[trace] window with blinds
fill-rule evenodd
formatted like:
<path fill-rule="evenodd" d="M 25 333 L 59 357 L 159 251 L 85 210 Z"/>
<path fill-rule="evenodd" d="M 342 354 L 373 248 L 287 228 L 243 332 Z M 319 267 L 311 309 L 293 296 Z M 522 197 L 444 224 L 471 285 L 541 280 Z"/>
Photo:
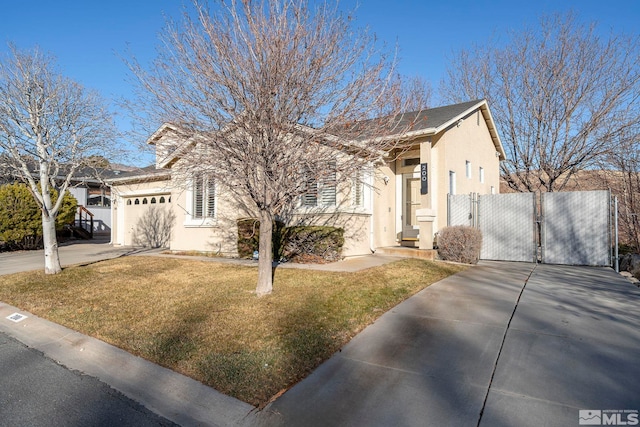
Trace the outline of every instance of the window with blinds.
<path fill-rule="evenodd" d="M 196 176 L 194 180 L 193 195 L 193 203 L 192 218 L 211 218 L 215 217 L 215 182 L 212 178 L 204 176 Z"/>
<path fill-rule="evenodd" d="M 327 164 L 327 168 L 322 175 L 321 179 L 317 179 L 315 175 L 309 171 L 305 175 L 305 192 L 302 196 L 301 205 L 307 207 L 327 207 L 336 205 L 336 189 L 337 185 L 336 164 L 333 160 Z"/>

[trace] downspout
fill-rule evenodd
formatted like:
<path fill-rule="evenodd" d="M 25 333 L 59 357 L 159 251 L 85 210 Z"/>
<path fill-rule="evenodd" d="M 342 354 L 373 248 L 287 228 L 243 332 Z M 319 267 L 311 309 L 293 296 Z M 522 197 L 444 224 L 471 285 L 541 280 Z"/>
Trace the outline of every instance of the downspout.
<path fill-rule="evenodd" d="M 369 222 L 370 232 L 369 240 L 370 250 L 373 255 L 377 251 L 374 243 L 375 239 L 374 232 L 374 217 L 373 184 L 372 182 L 373 172 L 367 175 L 367 181 L 369 188 L 368 195 L 369 193 L 369 200 L 370 218 Z"/>
<path fill-rule="evenodd" d="M 114 246 L 114 236 L 117 232 L 118 225 L 117 222 L 117 214 L 119 205 L 118 200 L 119 196 L 116 194 L 114 198 L 114 192 L 115 191 L 111 190 L 111 207 L 110 212 L 111 222 L 110 239 L 109 246 Z"/>
<path fill-rule="evenodd" d="M 374 243 L 374 217 L 373 204 L 371 201 L 370 206 L 371 211 L 370 218 L 370 225 L 369 223 L 370 231 L 370 242 L 369 240 L 370 250 L 373 255 L 376 251 L 376 249 Z"/>

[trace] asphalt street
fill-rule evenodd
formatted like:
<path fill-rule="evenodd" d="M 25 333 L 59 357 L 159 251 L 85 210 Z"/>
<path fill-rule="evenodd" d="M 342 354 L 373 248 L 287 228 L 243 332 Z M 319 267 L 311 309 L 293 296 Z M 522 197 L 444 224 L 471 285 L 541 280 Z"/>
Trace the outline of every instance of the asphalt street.
<path fill-rule="evenodd" d="M 28 347 L 0 332 L 0 411 L 0 426 L 28 426 L 32 427 L 71 426 L 129 426 L 133 427 L 154 426 L 174 426 L 175 424 L 157 415 L 95 378 L 63 367 L 39 352 Z"/>

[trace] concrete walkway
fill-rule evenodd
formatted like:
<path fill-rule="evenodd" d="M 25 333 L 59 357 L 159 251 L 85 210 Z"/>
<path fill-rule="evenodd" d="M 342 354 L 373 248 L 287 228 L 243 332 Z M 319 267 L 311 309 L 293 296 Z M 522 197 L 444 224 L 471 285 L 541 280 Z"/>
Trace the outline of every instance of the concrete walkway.
<path fill-rule="evenodd" d="M 108 240 L 95 240 L 85 241 L 81 240 L 64 243 L 59 248 L 59 256 L 63 267 L 80 264 L 85 264 L 125 256 L 134 255 L 147 256 L 145 255 L 207 261 L 212 262 L 229 263 L 248 266 L 257 266 L 257 261 L 242 259 L 164 254 L 162 249 L 145 249 L 110 245 Z M 377 255 L 350 257 L 337 262 L 325 264 L 302 264 L 290 263 L 274 264 L 279 268 L 308 269 L 324 271 L 345 272 L 353 272 L 378 266 L 401 259 L 393 256 Z M 43 250 L 30 251 L 8 252 L 0 253 L 0 275 L 4 275 L 33 270 L 44 269 L 44 255 Z"/>
<path fill-rule="evenodd" d="M 640 410 L 640 290 L 610 269 L 538 265 L 522 263 L 486 262 L 437 283 L 390 310 L 306 378 L 261 411 L 192 380 L 131 355 L 112 346 L 0 303 L 0 330 L 66 366 L 98 378 L 158 414 L 181 425 L 335 426 L 440 426 L 444 425 L 493 426 L 578 425 L 579 410 Z M 6 318 L 17 311 L 30 317 L 14 324 Z"/>

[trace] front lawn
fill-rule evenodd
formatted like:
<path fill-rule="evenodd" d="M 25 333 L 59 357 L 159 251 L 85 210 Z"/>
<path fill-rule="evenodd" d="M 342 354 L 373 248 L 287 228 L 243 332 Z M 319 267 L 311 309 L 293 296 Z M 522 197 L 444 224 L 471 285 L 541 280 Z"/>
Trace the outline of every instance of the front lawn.
<path fill-rule="evenodd" d="M 272 396 L 298 382 L 384 312 L 423 288 L 461 270 L 462 266 L 419 260 L 405 260 L 355 273 L 336 273 L 280 268 L 276 270 L 273 295 L 257 299 L 253 293 L 257 277 L 257 268 L 201 261 L 156 257 L 126 257 L 85 266 L 66 268 L 61 274 L 49 276 L 39 271 L 0 277 L 0 300 L 70 328 L 105 341 L 149 360 L 194 378 L 222 392 L 257 406 L 265 404 Z"/>

